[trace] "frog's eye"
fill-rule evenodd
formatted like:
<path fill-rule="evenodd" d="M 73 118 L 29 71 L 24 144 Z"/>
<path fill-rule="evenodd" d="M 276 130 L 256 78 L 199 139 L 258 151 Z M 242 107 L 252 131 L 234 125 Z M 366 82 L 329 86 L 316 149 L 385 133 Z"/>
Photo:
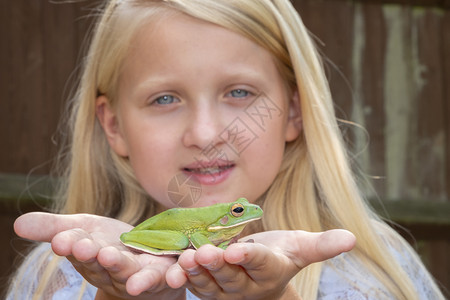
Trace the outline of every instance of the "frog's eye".
<path fill-rule="evenodd" d="M 243 215 L 244 211 L 244 206 L 238 202 L 231 207 L 231 214 L 235 217 L 239 217 Z"/>

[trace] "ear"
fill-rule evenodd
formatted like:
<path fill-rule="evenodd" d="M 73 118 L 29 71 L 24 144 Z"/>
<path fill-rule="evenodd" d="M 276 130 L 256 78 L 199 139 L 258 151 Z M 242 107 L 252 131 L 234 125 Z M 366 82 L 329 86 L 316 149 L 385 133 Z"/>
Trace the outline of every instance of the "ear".
<path fill-rule="evenodd" d="M 297 89 L 295 89 L 291 98 L 289 105 L 289 112 L 286 129 L 285 138 L 286 142 L 294 141 L 298 137 L 302 130 L 302 116 L 301 112 L 299 94 Z"/>
<path fill-rule="evenodd" d="M 128 156 L 128 152 L 127 148 L 126 143 L 120 130 L 117 116 L 114 110 L 113 110 L 107 97 L 101 94 L 96 100 L 96 115 L 104 131 L 106 137 L 110 146 L 115 152 L 118 155 L 124 157 Z"/>

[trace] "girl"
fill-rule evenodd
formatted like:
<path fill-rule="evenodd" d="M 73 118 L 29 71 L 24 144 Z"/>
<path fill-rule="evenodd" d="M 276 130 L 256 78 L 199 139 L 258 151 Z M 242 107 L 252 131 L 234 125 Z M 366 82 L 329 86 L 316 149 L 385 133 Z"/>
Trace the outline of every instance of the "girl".
<path fill-rule="evenodd" d="M 37 213 L 25 215 L 16 221 L 15 230 L 22 237 L 45 242 L 34 249 L 19 270 L 11 286 L 8 299 L 72 298 L 87 299 L 179 299 L 195 297 L 225 299 L 377 299 L 443 299 L 442 294 L 408 244 L 367 208 L 358 190 L 348 163 L 319 56 L 298 15 L 287 0 L 124 0 L 108 2 L 95 30 L 74 104 L 71 123 L 70 152 L 64 155 L 64 181 L 57 199 L 64 199 L 56 211 L 63 214 L 86 213 L 90 214 L 61 215 Z M 207 245 L 197 250 L 187 250 L 178 258 L 134 253 L 119 244 L 119 235 L 146 218 L 176 205 L 172 183 L 179 178 L 199 185 L 201 194 L 190 198 L 191 203 L 181 202 L 183 206 L 204 206 L 244 197 L 262 206 L 265 214 L 261 222 L 247 226 L 242 241 L 223 250 Z"/>

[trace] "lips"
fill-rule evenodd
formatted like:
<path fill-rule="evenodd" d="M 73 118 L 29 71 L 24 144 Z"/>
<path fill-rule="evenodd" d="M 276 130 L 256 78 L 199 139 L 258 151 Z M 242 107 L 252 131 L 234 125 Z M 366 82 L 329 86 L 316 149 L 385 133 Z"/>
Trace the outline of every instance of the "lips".
<path fill-rule="evenodd" d="M 198 161 L 187 166 L 182 169 L 182 170 L 186 175 L 195 177 L 201 184 L 206 185 L 218 184 L 226 180 L 236 165 L 233 162 L 224 160 L 215 160 L 213 161 Z"/>
<path fill-rule="evenodd" d="M 192 168 L 184 168 L 184 171 L 193 173 L 204 174 L 214 174 L 219 173 L 233 167 L 233 165 L 229 164 L 231 165 L 219 166 L 208 167 Z"/>

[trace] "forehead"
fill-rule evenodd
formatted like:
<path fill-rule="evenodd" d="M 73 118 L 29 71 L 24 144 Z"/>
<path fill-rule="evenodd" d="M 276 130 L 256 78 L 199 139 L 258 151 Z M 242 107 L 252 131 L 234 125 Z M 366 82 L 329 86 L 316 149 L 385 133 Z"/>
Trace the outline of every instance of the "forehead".
<path fill-rule="evenodd" d="M 132 81 L 139 80 L 151 73 L 158 74 L 162 77 L 167 76 L 174 76 L 182 71 L 187 72 L 191 75 L 200 77 L 206 72 L 221 72 L 225 73 L 248 72 L 267 72 L 270 68 L 270 73 L 277 72 L 273 57 L 269 52 L 244 36 L 220 26 L 179 13 L 165 14 L 144 24 L 138 31 L 130 44 L 128 54 L 125 59 L 122 76 L 125 81 Z"/>
<path fill-rule="evenodd" d="M 239 45 L 239 47 L 249 47 L 256 51 L 259 46 L 240 34 L 215 24 L 205 21 L 174 11 L 170 13 L 162 14 L 140 27 L 130 45 L 130 56 L 136 55 L 143 51 L 154 51 L 161 55 L 169 56 L 173 53 L 179 54 L 180 49 L 187 50 L 191 50 L 200 47 L 211 50 L 217 49 L 224 45 Z M 229 47 L 228 51 L 233 49 Z"/>

